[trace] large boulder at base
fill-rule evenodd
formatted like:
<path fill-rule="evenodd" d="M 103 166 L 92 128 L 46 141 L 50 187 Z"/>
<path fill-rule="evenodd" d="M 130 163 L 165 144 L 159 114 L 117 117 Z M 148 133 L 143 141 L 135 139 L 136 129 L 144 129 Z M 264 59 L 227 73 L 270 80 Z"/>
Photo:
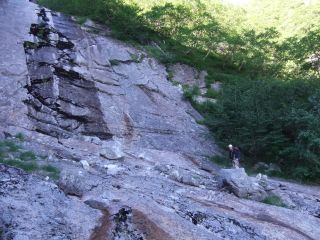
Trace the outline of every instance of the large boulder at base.
<path fill-rule="evenodd" d="M 116 160 L 123 159 L 124 155 L 122 148 L 122 144 L 117 140 L 113 140 L 111 141 L 105 142 L 103 145 L 103 149 L 101 150 L 100 155 L 101 156 L 107 159 L 112 160 Z"/>
<path fill-rule="evenodd" d="M 260 201 L 266 198 L 267 194 L 263 187 L 259 183 L 259 182 L 256 178 L 250 177 L 245 172 L 244 168 L 241 168 L 237 169 L 224 169 L 220 170 L 219 175 L 219 183 L 220 187 L 224 187 L 226 188 L 237 196 L 241 198 L 246 198 L 248 199 Z"/>

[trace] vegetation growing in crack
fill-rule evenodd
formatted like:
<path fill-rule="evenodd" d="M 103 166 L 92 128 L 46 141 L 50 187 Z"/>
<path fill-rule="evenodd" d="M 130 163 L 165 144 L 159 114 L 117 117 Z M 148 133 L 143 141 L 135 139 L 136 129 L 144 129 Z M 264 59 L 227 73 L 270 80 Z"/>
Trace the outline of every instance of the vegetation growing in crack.
<path fill-rule="evenodd" d="M 142 54 L 129 53 L 131 58 L 131 61 L 137 63 L 141 63 L 145 57 L 145 56 L 146 55 Z"/>
<path fill-rule="evenodd" d="M 112 67 L 113 66 L 117 66 L 121 64 L 121 61 L 120 61 L 116 59 L 113 59 L 109 60 L 109 61 Z"/>
<path fill-rule="evenodd" d="M 288 208 L 288 207 L 279 196 L 273 195 L 266 197 L 262 202 L 267 204 L 276 206 Z"/>
<path fill-rule="evenodd" d="M 0 163 L 3 164 L 19 168 L 26 171 L 26 172 L 33 173 L 33 172 L 41 174 L 56 179 L 59 177 L 59 170 L 53 166 L 47 164 L 43 156 L 37 156 L 34 152 L 26 150 L 23 146 L 24 138 L 25 138 L 21 132 L 12 138 L 0 141 Z"/>

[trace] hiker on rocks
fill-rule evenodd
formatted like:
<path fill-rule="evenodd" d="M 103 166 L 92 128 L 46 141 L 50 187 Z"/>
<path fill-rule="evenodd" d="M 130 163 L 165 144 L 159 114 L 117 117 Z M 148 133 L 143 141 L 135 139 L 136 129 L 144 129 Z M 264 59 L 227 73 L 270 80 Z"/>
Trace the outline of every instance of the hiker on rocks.
<path fill-rule="evenodd" d="M 232 162 L 234 168 L 239 168 L 240 154 L 240 149 L 238 147 L 234 147 L 234 146 L 230 144 L 228 147 L 229 149 L 229 157 Z"/>

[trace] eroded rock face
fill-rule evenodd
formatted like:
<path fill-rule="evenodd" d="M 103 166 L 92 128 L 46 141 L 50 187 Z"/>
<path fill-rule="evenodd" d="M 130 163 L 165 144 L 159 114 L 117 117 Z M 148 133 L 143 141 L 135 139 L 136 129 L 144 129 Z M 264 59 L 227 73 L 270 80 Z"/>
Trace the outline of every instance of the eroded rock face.
<path fill-rule="evenodd" d="M 30 28 L 30 32 L 34 37 L 34 42 L 24 42 L 27 60 L 30 82 L 27 86 L 30 98 L 25 101 L 29 109 L 29 116 L 34 122 L 37 131 L 54 137 L 63 138 L 68 138 L 75 134 L 79 133 L 86 136 L 91 136 L 98 137 L 103 140 L 110 139 L 112 136 L 103 118 L 98 97 L 96 88 L 94 82 L 88 80 L 78 72 L 73 70 L 75 55 L 74 44 L 63 34 L 54 28 L 50 26 L 48 18 L 43 8 L 42 14 L 39 14 L 40 20 L 39 24 L 32 24 Z"/>
<path fill-rule="evenodd" d="M 43 180 L 38 177 L 29 175 L 15 168 L 10 168 L 0 164 L 0 223 L 2 229 L 0 239 L 24 239 L 28 240 L 35 239 L 88 239 L 101 215 L 100 211 L 91 208 L 86 205 L 77 199 L 68 198 L 64 194 L 55 184 Z"/>
<path fill-rule="evenodd" d="M 0 173 L 0 209 L 2 214 L 0 224 L 4 239 L 19 239 L 24 234 L 31 239 L 128 239 L 141 240 L 158 239 L 162 240 L 266 239 L 316 239 L 320 235 L 318 214 L 319 204 L 315 191 L 300 193 L 297 188 L 291 191 L 286 190 L 277 182 L 270 184 L 275 194 L 281 194 L 294 203 L 294 209 L 286 209 L 236 197 L 218 188 L 217 168 L 205 159 L 218 151 L 207 129 L 195 122 L 202 117 L 183 99 L 181 91 L 167 80 L 168 72 L 164 66 L 137 49 L 96 32 L 108 33 L 103 27 L 91 23 L 82 29 L 71 18 L 45 10 L 36 10 L 38 6 L 23 0 L 8 0 L 0 3 L 0 29 L 3 40 L 0 57 L 0 108 L 6 115 L 0 114 L 0 137 L 13 136 L 21 131 L 26 136 L 25 147 L 39 154 L 48 155 L 48 162 L 62 170 L 56 185 L 14 169 L 2 167 Z M 189 67 L 178 66 L 177 73 L 183 70 L 192 83 L 205 77 Z M 14 33 L 8 26 L 16 26 Z"/>

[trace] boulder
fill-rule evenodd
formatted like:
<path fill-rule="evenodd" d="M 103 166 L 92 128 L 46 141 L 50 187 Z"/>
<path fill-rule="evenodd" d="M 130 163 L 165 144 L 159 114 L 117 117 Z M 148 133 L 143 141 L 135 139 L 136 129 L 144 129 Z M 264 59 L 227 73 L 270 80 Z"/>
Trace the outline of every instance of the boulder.
<path fill-rule="evenodd" d="M 90 167 L 89 163 L 85 160 L 81 160 L 80 162 L 82 165 L 82 166 L 85 170 L 89 170 L 90 168 Z"/>
<path fill-rule="evenodd" d="M 122 145 L 120 141 L 116 140 L 111 140 L 113 141 L 104 142 L 102 148 L 102 149 L 100 152 L 100 156 L 110 160 L 116 160 L 123 159 L 124 157 L 124 153 L 122 149 Z"/>
<path fill-rule="evenodd" d="M 219 183 L 220 187 L 225 187 L 237 196 L 241 198 L 245 198 L 253 200 L 260 201 L 266 198 L 268 194 L 266 192 L 263 187 L 264 186 L 261 186 L 259 181 L 257 178 L 249 177 L 246 173 L 243 167 L 238 169 L 224 169 L 220 170 L 219 175 Z"/>
<path fill-rule="evenodd" d="M 81 181 L 81 177 L 76 175 L 70 174 L 66 172 L 62 172 L 58 184 L 59 187 L 65 194 L 70 195 L 81 197 L 82 197 L 85 191 L 85 189 Z M 80 176 L 80 171 L 79 174 Z"/>
<path fill-rule="evenodd" d="M 206 71 L 199 71 L 189 65 L 177 63 L 169 67 L 169 71 L 172 73 L 173 77 L 173 81 L 183 84 L 185 84 L 197 86 L 201 89 L 201 88 L 205 88 L 206 86 L 205 80 L 208 74 Z"/>
<path fill-rule="evenodd" d="M 211 89 L 212 89 L 218 92 L 219 91 L 221 90 L 222 84 L 221 82 L 216 82 L 210 85 Z"/>
<path fill-rule="evenodd" d="M 161 164 L 156 166 L 155 167 L 154 169 L 158 171 L 162 174 L 175 181 L 186 185 L 197 187 L 214 190 L 216 189 L 217 182 L 215 178 L 213 177 L 208 177 L 204 175 L 198 173 L 189 169 L 186 169 L 172 165 L 165 165 Z"/>
<path fill-rule="evenodd" d="M 105 167 L 103 168 L 107 169 L 107 173 L 110 175 L 116 175 L 125 170 L 123 167 L 119 166 L 116 164 L 107 164 L 103 166 Z"/>

